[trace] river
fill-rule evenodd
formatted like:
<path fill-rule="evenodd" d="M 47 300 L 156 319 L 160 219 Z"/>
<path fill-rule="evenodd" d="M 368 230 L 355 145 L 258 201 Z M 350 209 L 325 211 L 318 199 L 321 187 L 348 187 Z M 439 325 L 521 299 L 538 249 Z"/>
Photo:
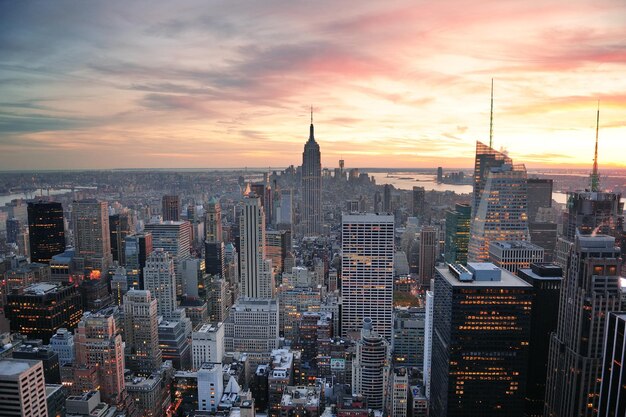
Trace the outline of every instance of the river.
<path fill-rule="evenodd" d="M 37 190 L 37 192 L 27 193 L 20 193 L 5 195 L 0 195 L 0 207 L 1 207 L 9 203 L 13 200 L 18 199 L 31 200 L 36 198 L 41 195 L 41 190 Z M 72 189 L 52 189 L 43 191 L 44 197 L 48 196 L 59 195 L 70 193 Z"/>

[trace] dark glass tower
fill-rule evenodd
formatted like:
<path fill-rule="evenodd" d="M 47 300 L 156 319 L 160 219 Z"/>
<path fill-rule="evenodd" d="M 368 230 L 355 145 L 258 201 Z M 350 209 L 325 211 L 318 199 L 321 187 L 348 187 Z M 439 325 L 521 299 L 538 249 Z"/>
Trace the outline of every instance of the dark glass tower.
<path fill-rule="evenodd" d="M 601 390 L 598 417 L 616 417 L 626 415 L 626 367 L 624 362 L 626 358 L 626 313 L 622 312 L 620 313 L 610 313 L 607 319 L 607 335 L 605 343 L 605 348 Z"/>
<path fill-rule="evenodd" d="M 467 260 L 471 215 L 471 206 L 467 204 L 459 204 L 457 203 L 454 210 L 450 210 L 446 212 L 445 256 L 446 263 L 458 263 L 465 264 Z"/>
<path fill-rule="evenodd" d="M 475 216 L 481 199 L 482 192 L 485 186 L 491 168 L 496 168 L 506 164 L 512 165 L 512 160 L 506 155 L 493 149 L 490 147 L 478 141 L 477 140 L 476 145 L 475 165 L 473 181 L 472 215 Z"/>
<path fill-rule="evenodd" d="M 49 263 L 53 256 L 64 252 L 65 248 L 65 240 L 63 214 L 63 208 L 61 203 L 40 201 L 28 203 L 27 213 L 28 213 L 29 232 L 30 252 L 31 262 Z"/>
<path fill-rule="evenodd" d="M 313 121 L 311 112 L 310 136 L 304 147 L 302 167 L 302 216 L 301 218 L 303 234 L 309 236 L 320 235 L 322 231 L 322 211 L 321 190 L 322 186 L 321 167 L 321 157 L 319 144 L 315 141 Z"/>

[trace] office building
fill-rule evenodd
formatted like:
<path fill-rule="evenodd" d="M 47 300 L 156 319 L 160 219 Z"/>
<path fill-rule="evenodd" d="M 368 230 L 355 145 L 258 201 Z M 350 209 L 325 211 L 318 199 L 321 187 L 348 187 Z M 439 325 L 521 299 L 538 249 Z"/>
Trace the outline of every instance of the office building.
<path fill-rule="evenodd" d="M 140 417 L 163 417 L 167 415 L 166 412 L 171 403 L 171 395 L 169 391 L 169 383 L 166 379 L 169 377 L 160 372 L 155 372 L 145 377 L 132 376 L 126 377 L 125 382 L 127 392 L 139 411 Z"/>
<path fill-rule="evenodd" d="M 423 287 L 428 287 L 434 275 L 435 266 L 439 253 L 439 229 L 432 226 L 425 226 L 421 228 L 419 250 L 419 267 L 418 272 L 420 285 Z"/>
<path fill-rule="evenodd" d="M 272 266 L 277 273 L 281 273 L 284 272 L 284 265 L 285 259 L 291 248 L 291 234 L 290 230 L 269 230 L 265 232 L 266 244 L 266 257 L 272 261 Z"/>
<path fill-rule="evenodd" d="M 385 184 L 383 188 L 382 210 L 382 212 L 387 213 L 391 213 L 393 212 L 392 207 L 392 186 L 388 184 Z"/>
<path fill-rule="evenodd" d="M 557 331 L 551 336 L 544 415 L 548 417 L 579 416 L 595 416 L 600 392 L 604 339 L 606 331 L 606 318 L 609 313 L 621 310 L 622 298 L 619 283 L 619 273 L 621 265 L 620 248 L 615 245 L 615 238 L 604 235 L 577 235 L 570 255 L 561 288 Z"/>
<path fill-rule="evenodd" d="M 245 297 L 254 298 L 272 298 L 274 289 L 273 276 L 271 261 L 266 260 L 265 231 L 265 218 L 263 210 L 258 197 L 245 197 L 243 204 L 243 212 L 240 218 L 240 269 L 241 295 Z"/>
<path fill-rule="evenodd" d="M 7 303 L 4 308 L 6 318 L 10 321 L 11 331 L 20 333 L 31 339 L 41 339 L 46 345 L 59 328 L 65 328 L 72 329 L 76 327 L 83 313 L 81 296 L 76 286 L 51 283 L 38 283 L 29 287 L 15 290 L 7 295 Z"/>
<path fill-rule="evenodd" d="M 552 332 L 556 331 L 558 321 L 559 299 L 562 280 L 562 269 L 556 264 L 542 263 L 544 264 L 531 264 L 530 268 L 518 270 L 518 276 L 534 287 L 531 318 L 531 331 L 529 345 L 529 355 L 526 390 L 526 417 L 542 417 L 545 400 L 546 379 L 547 373 L 550 338 Z"/>
<path fill-rule="evenodd" d="M 552 207 L 552 202 L 553 180 L 549 179 L 529 178 L 527 181 L 527 190 L 528 196 L 527 205 L 528 218 L 529 222 L 535 222 L 539 208 L 548 208 Z"/>
<path fill-rule="evenodd" d="M 519 269 L 529 269 L 531 263 L 540 263 L 544 261 L 544 249 L 527 241 L 492 241 L 489 247 L 489 260 L 497 266 L 510 272 L 516 274 Z"/>
<path fill-rule="evenodd" d="M 287 386 L 284 390 L 280 405 L 280 417 L 296 417 L 300 416 L 315 417 L 320 417 L 322 412 L 321 406 L 323 402 L 323 388 L 319 386 Z"/>
<path fill-rule="evenodd" d="M 53 256 L 64 252 L 66 243 L 65 238 L 63 208 L 61 203 L 40 201 L 28 203 L 28 225 L 30 256 L 31 262 L 44 263 L 49 263 Z"/>
<path fill-rule="evenodd" d="M 224 355 L 224 324 L 219 322 L 212 324 L 204 324 L 198 329 L 192 333 L 192 362 L 194 371 L 200 368 L 203 363 L 221 363 Z"/>
<path fill-rule="evenodd" d="M 460 265 L 449 265 L 436 268 L 434 295 L 434 319 L 430 392 L 430 415 L 434 417 L 509 416 L 524 416 L 524 398 L 528 361 L 528 348 L 533 290 L 532 286 L 516 276 L 489 263 L 468 263 L 467 268 Z"/>
<path fill-rule="evenodd" d="M 607 329 L 604 347 L 602 379 L 598 411 L 598 417 L 616 417 L 626 415 L 626 368 L 625 364 L 626 356 L 626 313 L 609 313 L 606 325 Z"/>
<path fill-rule="evenodd" d="M 159 347 L 158 334 L 157 299 L 153 297 L 150 291 L 130 289 L 125 295 L 123 304 L 124 314 L 124 336 L 127 367 L 139 375 L 147 376 L 161 367 L 162 361 L 162 353 Z"/>
<path fill-rule="evenodd" d="M 72 215 L 74 239 L 75 256 L 73 260 L 77 271 L 96 271 L 103 275 L 105 274 L 112 262 L 109 222 L 108 205 L 107 201 L 98 201 L 94 199 L 88 199 L 72 202 Z"/>
<path fill-rule="evenodd" d="M 394 307 L 394 323 L 392 340 L 391 340 L 394 364 L 398 366 L 409 367 L 423 367 L 424 355 L 425 333 L 425 312 L 424 308 L 416 307 Z"/>
<path fill-rule="evenodd" d="M 428 290 L 425 295 L 425 318 L 424 341 L 423 382 L 424 380 L 424 394 L 426 398 L 430 398 L 430 392 L 432 368 L 432 354 L 433 338 L 434 316 L 434 295 L 432 290 Z"/>
<path fill-rule="evenodd" d="M 384 411 L 390 367 L 390 347 L 384 336 L 379 334 L 374 330 L 374 326 L 371 318 L 365 317 L 362 322 L 361 336 L 356 345 L 356 355 L 352 365 L 352 395 L 362 395 L 367 400 L 368 406 L 374 410 Z"/>
<path fill-rule="evenodd" d="M 149 290 L 153 297 L 158 301 L 157 306 L 157 315 L 167 317 L 177 308 L 176 289 L 176 282 L 174 266 L 174 262 L 170 254 L 162 249 L 155 249 L 147 258 L 144 270 L 144 285 L 146 290 Z"/>
<path fill-rule="evenodd" d="M 192 364 L 191 347 L 192 327 L 190 319 L 186 315 L 185 310 L 179 309 L 173 312 L 167 319 L 160 319 L 158 328 L 159 340 L 159 346 L 162 352 L 163 361 L 172 360 L 173 368 L 181 370 L 186 370 L 191 369 Z"/>
<path fill-rule="evenodd" d="M 4 417 L 48 417 L 48 412 L 43 367 L 41 362 L 36 360 L 16 359 L 0 359 L 0 414 Z"/>
<path fill-rule="evenodd" d="M 173 221 L 178 222 L 180 219 L 180 214 L 181 210 L 180 203 L 180 197 L 177 195 L 164 195 L 162 198 L 162 215 L 163 221 Z"/>
<path fill-rule="evenodd" d="M 203 363 L 199 368 L 197 372 L 198 407 L 199 410 L 216 412 L 224 391 L 223 382 L 223 378 L 222 363 Z"/>
<path fill-rule="evenodd" d="M 124 246 L 125 238 L 133 232 L 133 227 L 132 220 L 128 212 L 111 215 L 109 217 L 109 224 L 112 260 L 117 262 L 121 265 L 125 265 L 125 250 Z"/>
<path fill-rule="evenodd" d="M 414 186 L 412 190 L 412 213 L 413 217 L 421 218 L 424 214 L 425 208 L 426 206 L 425 191 L 424 187 Z"/>
<path fill-rule="evenodd" d="M 301 219 L 302 227 L 302 231 L 305 236 L 318 235 L 322 234 L 322 194 L 321 157 L 319 144 L 315 141 L 312 114 L 311 115 L 310 134 L 302 155 L 302 214 Z"/>
<path fill-rule="evenodd" d="M 480 197 L 480 201 L 473 213 L 473 218 L 470 229 L 470 238 L 468 250 L 468 261 L 473 262 L 486 262 L 489 258 L 489 244 L 493 241 L 511 241 L 528 240 L 529 236 L 527 216 L 527 190 L 526 186 L 527 176 L 525 167 L 521 165 L 512 165 L 508 163 L 496 168 L 491 168 L 487 175 Z"/>
<path fill-rule="evenodd" d="M 59 364 L 59 358 L 57 353 L 39 340 L 35 340 L 31 341 L 26 341 L 21 345 L 14 348 L 12 354 L 13 359 L 21 359 L 38 360 L 42 361 L 44 373 L 44 379 L 47 384 L 60 384 L 61 380 Z"/>
<path fill-rule="evenodd" d="M 557 230 L 558 226 L 556 223 L 546 222 L 529 222 L 529 226 L 530 242 L 544 249 L 544 260 L 547 262 L 553 262 L 555 259 L 555 253 L 557 241 Z"/>
<path fill-rule="evenodd" d="M 50 348 L 57 353 L 60 366 L 73 363 L 75 359 L 75 355 L 74 336 L 67 328 L 59 328 L 50 340 Z"/>
<path fill-rule="evenodd" d="M 229 315 L 224 324 L 224 352 L 243 352 L 264 354 L 266 357 L 273 349 L 277 349 L 279 344 L 279 317 L 278 304 L 275 300 L 267 299 L 247 299 L 242 297 L 231 307 Z"/>
<path fill-rule="evenodd" d="M 389 382 L 389 403 L 387 407 L 390 416 L 395 417 L 407 417 L 408 413 L 408 403 L 409 381 L 407 368 L 401 367 L 397 367 L 390 373 Z"/>
<path fill-rule="evenodd" d="M 472 217 L 476 217 L 478 211 L 478 207 L 481 201 L 483 191 L 492 168 L 498 168 L 504 165 L 512 165 L 513 161 L 506 154 L 499 152 L 484 144 L 478 141 L 476 142 L 475 165 L 473 179 L 472 208 Z"/>
<path fill-rule="evenodd" d="M 216 198 L 211 198 L 208 203 L 205 215 L 205 250 L 206 272 L 212 275 L 222 276 L 225 268 L 224 259 L 224 249 L 222 225 L 222 221 L 221 206 L 219 202 Z"/>
<path fill-rule="evenodd" d="M 124 371 L 125 367 L 124 351 L 124 343 L 116 325 L 113 309 L 106 311 L 84 315 L 76 330 L 75 337 L 76 363 L 89 368 L 95 368 L 97 372 L 97 381 L 102 400 L 112 405 L 121 404 L 125 397 Z"/>
<path fill-rule="evenodd" d="M 152 238 L 152 234 L 149 232 L 144 232 L 126 236 L 124 240 L 124 249 L 125 253 L 124 258 L 124 263 L 129 281 L 129 288 L 144 289 L 143 272 L 148 255 L 153 251 Z"/>
<path fill-rule="evenodd" d="M 461 204 L 457 203 L 454 210 L 447 210 L 446 215 L 445 248 L 445 261 L 449 263 L 454 263 L 467 264 L 467 258 L 471 217 L 471 206 L 467 204 Z"/>
<path fill-rule="evenodd" d="M 564 238 L 573 243 L 577 232 L 584 234 L 590 234 L 594 232 L 611 236 L 618 237 L 618 232 L 621 228 L 623 221 L 623 213 L 624 205 L 621 201 L 621 194 L 611 192 L 591 191 L 567 192 L 567 209 L 563 216 L 563 232 Z"/>

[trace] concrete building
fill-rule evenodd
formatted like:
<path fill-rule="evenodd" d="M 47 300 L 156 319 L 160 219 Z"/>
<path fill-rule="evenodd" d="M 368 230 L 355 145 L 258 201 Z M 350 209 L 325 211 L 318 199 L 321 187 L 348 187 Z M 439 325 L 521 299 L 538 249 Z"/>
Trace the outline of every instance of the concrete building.
<path fill-rule="evenodd" d="M 598 417 L 614 417 L 626 415 L 626 368 L 625 364 L 626 356 L 626 313 L 621 313 L 610 313 L 607 319 L 607 328 L 603 361 L 602 381 L 600 391 L 600 396 L 598 410 Z"/>
<path fill-rule="evenodd" d="M 90 273 L 94 271 L 104 275 L 112 263 L 112 258 L 110 237 L 108 203 L 105 201 L 98 201 L 94 199 L 88 199 L 72 202 L 72 216 L 74 239 L 75 256 L 73 260 L 75 265 L 76 270 Z"/>
<path fill-rule="evenodd" d="M 170 254 L 162 249 L 155 249 L 147 258 L 144 270 L 144 286 L 157 301 L 157 314 L 166 317 L 170 316 L 177 307 L 176 288 L 176 280 L 174 262 Z"/>
<path fill-rule="evenodd" d="M 48 412 L 46 398 L 46 393 L 43 367 L 40 361 L 35 360 L 15 359 L 2 359 L 0 362 L 0 390 L 1 394 L 0 409 L 0 414 L 4 417 L 48 417 Z"/>
<path fill-rule="evenodd" d="M 422 287 L 428 287 L 434 275 L 435 266 L 439 253 L 439 230 L 437 227 L 429 226 L 425 226 L 421 228 L 420 236 L 419 255 L 419 268 L 418 272 L 419 278 L 419 282 Z"/>
<path fill-rule="evenodd" d="M 255 353 L 267 358 L 272 350 L 278 348 L 279 342 L 279 314 L 277 301 L 268 299 L 252 299 L 240 298 L 231 308 L 229 316 L 224 324 L 225 352 L 246 352 L 251 354 Z"/>
<path fill-rule="evenodd" d="M 306 142 L 302 156 L 302 215 L 301 219 L 302 227 L 302 231 L 305 236 L 313 236 L 322 234 L 322 186 L 321 163 L 321 157 L 320 148 L 314 137 L 314 130 L 313 121 L 311 115 L 310 133 L 308 141 Z"/>
<path fill-rule="evenodd" d="M 536 245 L 526 241 L 492 241 L 489 247 L 489 261 L 497 266 L 510 272 L 516 274 L 519 269 L 528 269 L 532 263 L 542 263 L 544 260 L 544 249 Z"/>
<path fill-rule="evenodd" d="M 177 195 L 164 195 L 162 198 L 162 217 L 164 221 L 179 221 L 180 219 L 181 206 L 180 205 L 180 197 Z"/>
<path fill-rule="evenodd" d="M 221 363 L 224 355 L 224 327 L 223 323 L 219 322 L 214 324 L 204 324 L 198 329 L 192 333 L 192 362 L 194 370 L 199 369 L 203 363 Z"/>
<path fill-rule="evenodd" d="M 265 217 L 263 208 L 258 197 L 245 197 L 243 204 L 243 212 L 240 218 L 240 246 L 241 250 L 239 258 L 240 262 L 240 273 L 241 295 L 250 298 L 272 298 L 274 289 L 273 274 L 271 262 L 266 257 L 265 226 Z"/>
<path fill-rule="evenodd" d="M 418 367 L 422 368 L 424 360 L 425 328 L 425 312 L 424 308 L 414 307 L 396 307 L 394 310 L 394 320 L 393 333 L 391 341 L 394 365 L 406 367 Z"/>
<path fill-rule="evenodd" d="M 146 377 L 142 377 L 130 376 L 125 379 L 126 389 L 129 395 L 136 405 L 141 417 L 162 417 L 166 415 L 166 411 L 171 402 L 171 396 L 163 377 L 158 371 Z"/>
<path fill-rule="evenodd" d="M 322 388 L 319 386 L 287 386 L 284 390 L 280 405 L 280 417 L 297 417 L 301 416 L 314 417 L 320 417 L 321 413 L 322 395 Z"/>
<path fill-rule="evenodd" d="M 58 354 L 59 361 L 59 365 L 62 366 L 69 363 L 73 363 L 75 359 L 75 355 L 74 336 L 67 328 L 59 328 L 50 340 L 50 348 Z"/>
<path fill-rule="evenodd" d="M 198 400 L 198 409 L 202 411 L 217 411 L 224 390 L 223 383 L 223 375 L 221 363 L 203 363 L 200 367 L 197 372 Z"/>
<path fill-rule="evenodd" d="M 157 301 L 148 290 L 139 290 L 131 289 L 124 297 L 123 303 L 125 323 L 124 328 L 124 335 L 127 367 L 138 374 L 146 376 L 161 368 L 162 360 L 162 353 L 159 347 L 158 332 Z"/>
<path fill-rule="evenodd" d="M 390 400 L 387 407 L 392 417 L 407 417 L 408 413 L 408 403 L 409 381 L 407 368 L 399 367 L 398 368 L 394 368 L 390 375 L 390 382 L 389 386 Z"/>

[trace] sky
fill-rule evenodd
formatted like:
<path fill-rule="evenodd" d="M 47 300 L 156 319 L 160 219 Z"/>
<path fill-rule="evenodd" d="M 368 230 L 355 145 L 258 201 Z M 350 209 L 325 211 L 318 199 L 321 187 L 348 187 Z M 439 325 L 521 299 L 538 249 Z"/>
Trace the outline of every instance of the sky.
<path fill-rule="evenodd" d="M 626 3 L 622 0 L 423 1 L 419 0 L 356 1 L 235 1 L 22 1 L 0 0 L 0 170 L 48 169 L 278 167 L 301 164 L 303 147 L 309 132 L 310 109 L 313 105 L 316 138 L 321 147 L 323 167 L 335 167 L 341 157 L 348 167 L 472 167 L 476 140 L 489 142 L 490 86 L 494 78 L 493 145 L 507 150 L 514 161 L 531 167 L 590 167 L 593 159 L 597 104 L 600 100 L 599 168 L 626 167 Z"/>

